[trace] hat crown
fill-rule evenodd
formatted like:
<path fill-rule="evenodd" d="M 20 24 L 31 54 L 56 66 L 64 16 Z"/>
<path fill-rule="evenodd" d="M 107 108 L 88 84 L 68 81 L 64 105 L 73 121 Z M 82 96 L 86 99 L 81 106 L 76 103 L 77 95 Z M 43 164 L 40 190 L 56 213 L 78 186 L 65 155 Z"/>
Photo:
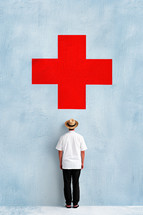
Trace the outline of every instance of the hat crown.
<path fill-rule="evenodd" d="M 74 119 L 70 119 L 69 121 L 69 125 L 74 125 L 75 124 L 75 120 Z"/>

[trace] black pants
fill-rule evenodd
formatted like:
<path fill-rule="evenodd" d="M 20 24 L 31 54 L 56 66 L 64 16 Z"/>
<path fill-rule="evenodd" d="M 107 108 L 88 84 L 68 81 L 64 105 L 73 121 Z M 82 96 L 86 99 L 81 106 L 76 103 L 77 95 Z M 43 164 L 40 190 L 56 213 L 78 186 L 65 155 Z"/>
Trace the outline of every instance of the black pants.
<path fill-rule="evenodd" d="M 80 193 L 79 180 L 81 169 L 63 169 L 63 173 L 64 185 L 64 194 L 66 202 L 67 205 L 71 205 L 72 198 L 71 189 L 71 180 L 72 178 L 73 192 L 73 205 L 77 205 L 80 199 Z"/>

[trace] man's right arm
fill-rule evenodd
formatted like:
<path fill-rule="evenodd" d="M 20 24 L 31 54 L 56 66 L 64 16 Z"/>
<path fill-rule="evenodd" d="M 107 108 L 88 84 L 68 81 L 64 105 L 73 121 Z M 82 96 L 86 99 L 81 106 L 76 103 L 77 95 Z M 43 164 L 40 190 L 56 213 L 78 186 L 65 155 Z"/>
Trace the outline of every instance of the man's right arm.
<path fill-rule="evenodd" d="M 59 151 L 59 159 L 60 165 L 60 169 L 62 169 L 62 159 L 63 151 L 59 150 L 58 153 Z"/>

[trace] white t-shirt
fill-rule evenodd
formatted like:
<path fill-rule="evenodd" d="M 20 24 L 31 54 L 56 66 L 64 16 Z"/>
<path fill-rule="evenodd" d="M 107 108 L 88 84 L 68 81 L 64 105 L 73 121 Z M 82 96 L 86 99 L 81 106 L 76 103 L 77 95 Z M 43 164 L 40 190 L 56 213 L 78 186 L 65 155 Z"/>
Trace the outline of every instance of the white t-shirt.
<path fill-rule="evenodd" d="M 81 169 L 81 151 L 83 151 L 87 149 L 87 147 L 84 140 L 83 136 L 77 133 L 73 130 L 71 131 L 69 131 L 65 134 L 61 136 L 57 144 L 56 149 L 62 151 L 63 151 L 62 162 L 62 168 L 65 169 Z"/>

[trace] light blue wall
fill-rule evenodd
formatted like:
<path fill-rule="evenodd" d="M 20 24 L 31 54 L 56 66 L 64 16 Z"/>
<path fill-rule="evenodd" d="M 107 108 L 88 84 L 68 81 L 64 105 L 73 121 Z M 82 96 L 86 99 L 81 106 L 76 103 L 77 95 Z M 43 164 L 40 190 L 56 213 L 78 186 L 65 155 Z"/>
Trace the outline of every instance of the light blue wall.
<path fill-rule="evenodd" d="M 7 0 L 0 3 L 0 47 L 1 56 L 0 79 L 0 191 L 0 205 L 64 205 L 62 172 L 59 168 L 58 153 L 55 148 L 59 137 L 67 131 L 63 123 L 67 120 L 73 118 L 79 121 L 79 127 L 75 130 L 83 135 L 88 148 L 85 159 L 85 167 L 81 173 L 80 182 L 81 198 L 80 205 L 143 205 L 143 199 L 143 84 L 143 28 L 142 24 L 143 0 L 122 0 L 118 1 L 80 0 L 27 0 L 23 1 Z M 105 86 L 90 85 L 86 86 L 87 110 L 57 110 L 57 85 L 31 85 L 31 58 L 57 58 L 57 38 L 58 34 L 87 34 L 87 58 L 113 59 L 113 86 Z"/>

